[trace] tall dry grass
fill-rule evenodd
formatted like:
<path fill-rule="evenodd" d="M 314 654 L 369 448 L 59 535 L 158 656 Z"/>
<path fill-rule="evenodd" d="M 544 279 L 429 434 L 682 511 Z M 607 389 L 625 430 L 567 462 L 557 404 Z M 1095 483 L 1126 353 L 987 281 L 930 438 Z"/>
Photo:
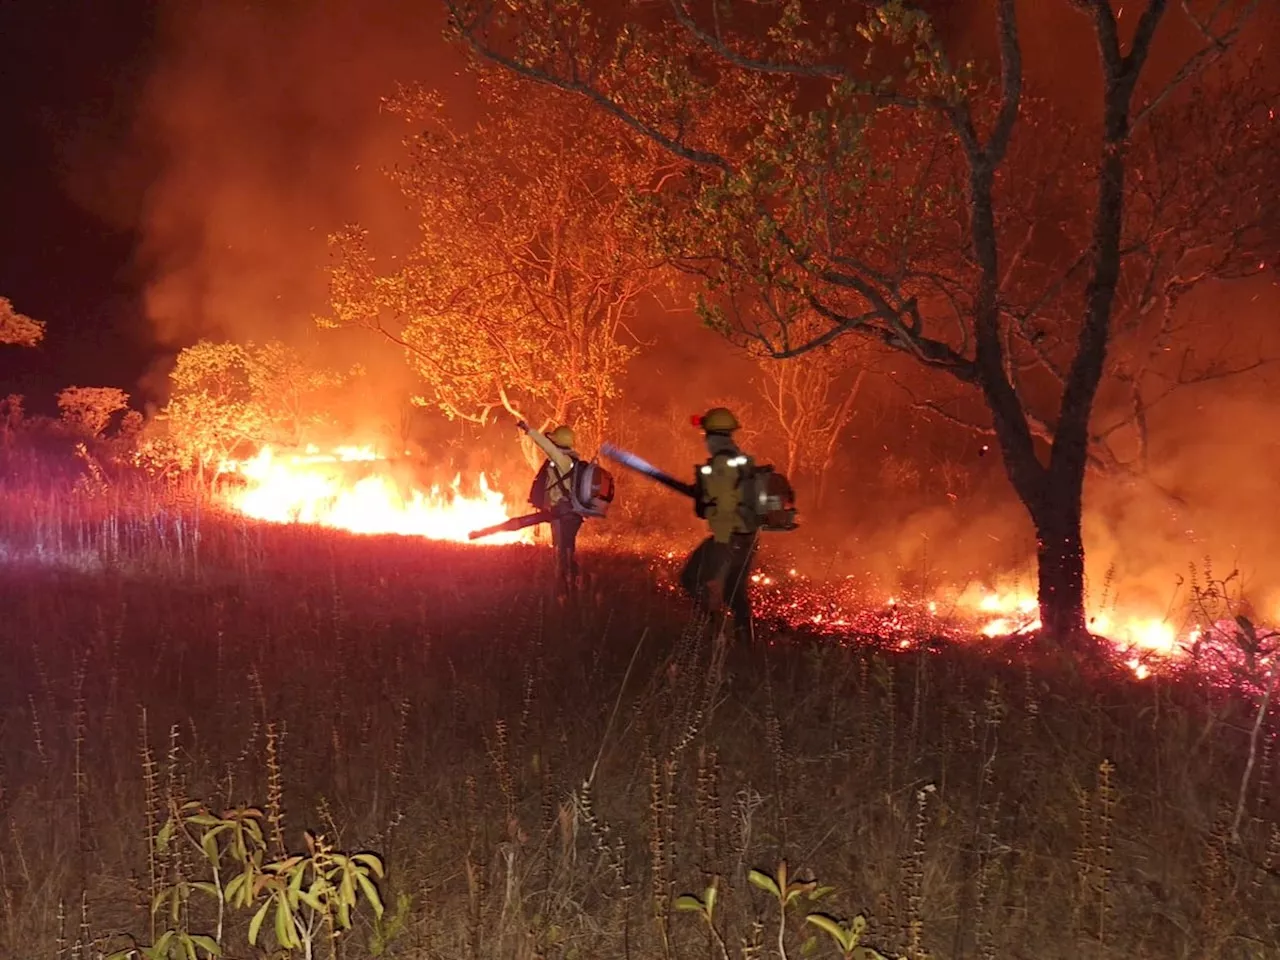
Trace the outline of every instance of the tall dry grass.
<path fill-rule="evenodd" d="M 550 599 L 547 556 L 534 548 L 485 549 L 244 524 L 141 490 L 78 497 L 50 481 L 0 496 L 0 957 L 93 957 L 153 935 L 147 904 L 163 876 L 200 873 L 199 861 L 163 862 L 152 841 L 169 806 L 196 797 L 219 809 L 261 804 L 273 852 L 300 849 L 304 829 L 320 830 L 341 848 L 378 850 L 389 865 L 383 899 L 405 922 L 393 938 L 364 911 L 344 956 L 586 958 L 837 956 L 831 941 L 802 918 L 806 908 L 869 919 L 863 944 L 913 958 L 1094 957 L 1257 958 L 1280 956 L 1280 814 L 1275 805 L 1275 717 L 1266 717 L 1237 842 L 1231 830 L 1253 722 L 1249 701 L 1216 685 L 1079 674 L 1030 650 L 951 648 L 899 653 L 831 644 L 722 651 L 679 603 L 654 588 L 643 560 L 617 553 L 588 556 L 595 578 L 575 609 Z M 802 895 L 781 928 L 769 895 L 747 880 L 752 868 L 775 875 L 784 860 L 791 878 L 835 887 L 815 905 Z M 674 905 L 716 883 L 714 930 Z M 223 939 L 227 956 L 249 958 L 245 917 L 230 915 Z M 197 907 L 191 925 L 212 927 L 212 908 Z"/>

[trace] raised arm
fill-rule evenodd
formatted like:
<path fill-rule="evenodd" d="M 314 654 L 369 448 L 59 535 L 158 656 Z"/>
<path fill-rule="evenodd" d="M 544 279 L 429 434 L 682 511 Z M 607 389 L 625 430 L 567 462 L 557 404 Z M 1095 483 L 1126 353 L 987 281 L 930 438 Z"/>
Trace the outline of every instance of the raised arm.
<path fill-rule="evenodd" d="M 542 433 L 522 420 L 516 424 L 520 429 L 528 435 L 531 439 L 556 467 L 561 474 L 568 473 L 572 466 L 572 460 L 565 451 L 558 447 Z"/>

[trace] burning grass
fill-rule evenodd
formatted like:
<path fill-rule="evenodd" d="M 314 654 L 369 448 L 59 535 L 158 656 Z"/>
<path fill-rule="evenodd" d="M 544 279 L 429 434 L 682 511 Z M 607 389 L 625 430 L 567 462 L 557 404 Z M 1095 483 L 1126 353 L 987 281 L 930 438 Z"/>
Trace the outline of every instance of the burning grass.
<path fill-rule="evenodd" d="M 0 641 L 7 657 L 0 688 L 0 955 L 89 957 L 150 935 L 151 864 L 147 847 L 168 802 L 200 797 L 216 810 L 252 801 L 277 818 L 288 849 L 301 849 L 304 829 L 320 830 L 343 850 L 376 849 L 387 861 L 384 921 L 358 909 L 347 958 L 379 950 L 411 958 L 720 956 L 702 920 L 674 909 L 678 895 L 717 883 L 716 931 L 732 957 L 776 955 L 776 912 L 746 874 L 788 861 L 790 875 L 836 888 L 818 904 L 800 897 L 782 934 L 790 955 L 836 956 L 822 932 L 799 917 L 808 908 L 870 920 L 863 943 L 918 956 L 1274 956 L 1280 945 L 1280 814 L 1275 806 L 1275 715 L 1263 715 L 1243 792 L 1256 701 L 1229 687 L 1188 676 L 1081 676 L 1038 655 L 1032 643 L 955 644 L 926 626 L 938 613 L 901 603 L 856 626 L 860 642 L 835 643 L 791 628 L 766 648 L 717 657 L 641 558 L 595 552 L 585 558 L 595 576 L 577 610 L 547 601 L 547 553 L 522 545 L 490 549 L 230 520 L 131 495 L 99 513 L 71 499 L 4 499 L 0 527 L 12 557 L 0 572 Z M 229 956 L 247 957 L 247 913 L 230 912 L 222 938 Z M 764 594 L 769 616 L 818 592 L 797 574 L 795 589 Z M 194 897 L 186 915 L 191 929 L 209 933 L 217 919 L 209 902 Z M 200 880 L 198 856 L 181 867 Z"/>

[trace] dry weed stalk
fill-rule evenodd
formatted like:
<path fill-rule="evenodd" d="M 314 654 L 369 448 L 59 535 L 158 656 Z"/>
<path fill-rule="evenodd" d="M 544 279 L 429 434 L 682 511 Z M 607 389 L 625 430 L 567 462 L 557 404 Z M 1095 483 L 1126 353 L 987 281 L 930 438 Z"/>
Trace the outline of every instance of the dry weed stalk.
<path fill-rule="evenodd" d="M 1098 769 L 1098 782 L 1097 786 L 1098 808 L 1097 933 L 1098 947 L 1105 947 L 1108 928 L 1110 884 L 1112 872 L 1114 813 L 1117 797 L 1112 781 L 1115 765 L 1109 760 L 1103 760 Z"/>
<path fill-rule="evenodd" d="M 29 694 L 28 699 L 31 713 L 34 741 L 38 758 L 47 775 L 51 769 L 51 759 L 47 750 L 39 715 L 34 696 Z"/>
<path fill-rule="evenodd" d="M 739 790 L 735 796 L 734 818 L 736 829 L 735 848 L 736 860 L 734 874 L 740 881 L 745 874 L 747 860 L 750 852 L 753 832 L 753 823 L 755 812 L 766 802 L 760 794 L 749 786 Z"/>
<path fill-rule="evenodd" d="M 1074 788 L 1076 798 L 1079 828 L 1079 838 L 1073 859 L 1076 870 L 1078 893 L 1073 905 L 1073 925 L 1076 929 L 1078 938 L 1084 936 L 1086 932 L 1084 925 L 1085 908 L 1094 885 L 1094 878 L 1097 868 L 1097 856 L 1093 840 L 1094 828 L 1094 817 L 1092 793 L 1077 784 Z"/>
<path fill-rule="evenodd" d="M 67 918 L 65 902 L 60 896 L 58 903 L 57 913 L 56 954 L 57 960 L 66 960 L 69 954 L 69 946 L 67 938 L 66 925 Z"/>
<path fill-rule="evenodd" d="M 756 960 L 762 956 L 764 940 L 764 925 L 757 915 L 752 921 L 749 928 L 749 932 L 741 937 L 742 948 L 741 952 L 742 960 Z"/>
<path fill-rule="evenodd" d="M 928 784 L 916 792 L 916 804 L 911 853 L 906 866 L 907 910 L 907 960 L 926 960 L 927 956 L 924 950 L 922 940 L 924 922 L 923 917 L 923 893 L 924 859 L 926 851 L 925 830 L 927 823 L 927 802 L 937 788 L 932 784 Z"/>
<path fill-rule="evenodd" d="M 407 697 L 402 697 L 399 704 L 390 775 L 390 788 L 391 810 L 389 819 L 382 832 L 387 838 L 403 818 L 402 799 L 402 791 L 409 718 L 412 705 Z"/>
<path fill-rule="evenodd" d="M 79 875 L 83 883 L 86 878 L 88 866 L 87 860 L 89 848 L 92 843 L 92 835 L 87 821 L 88 811 L 87 794 L 87 775 L 84 764 L 84 750 L 87 726 L 84 687 L 86 676 L 85 664 L 82 658 L 75 666 L 72 722 L 73 730 L 73 787 L 76 823 L 76 844 Z"/>
<path fill-rule="evenodd" d="M 72 949 L 72 956 L 79 960 L 90 960 L 93 942 L 89 920 L 87 893 L 82 889 L 80 908 L 80 919 L 75 943 Z"/>
<path fill-rule="evenodd" d="M 1280 824 L 1273 822 L 1270 826 L 1269 834 L 1262 863 L 1253 878 L 1253 886 L 1256 891 L 1262 887 L 1263 879 L 1271 875 L 1280 863 Z"/>
<path fill-rule="evenodd" d="M 144 816 L 146 832 L 146 847 L 148 854 L 148 895 L 146 903 L 150 920 L 150 942 L 155 942 L 157 932 L 155 915 L 149 908 L 159 894 L 161 877 L 167 871 L 167 863 L 163 860 L 168 850 L 158 850 L 156 840 L 159 828 L 159 815 L 160 801 L 158 787 L 157 769 L 149 742 L 147 710 L 144 705 L 141 710 L 140 736 L 144 791 Z"/>
<path fill-rule="evenodd" d="M 977 816 L 974 827 L 974 844 L 978 860 L 975 897 L 975 942 L 981 956 L 986 960 L 993 960 L 995 951 L 990 912 L 990 881 L 996 873 L 1000 852 L 996 836 L 1001 798 L 996 794 L 995 777 L 995 766 L 1000 744 L 999 732 L 1007 711 L 999 683 L 994 680 L 990 683 L 984 705 L 984 712 Z"/>
<path fill-rule="evenodd" d="M 717 751 L 712 747 L 704 746 L 699 749 L 695 791 L 695 813 L 704 881 L 708 882 L 722 872 L 721 852 L 721 810 L 719 794 L 720 777 Z"/>
<path fill-rule="evenodd" d="M 898 714 L 896 665 L 893 659 L 877 658 L 877 664 L 880 668 L 879 678 L 882 694 L 882 728 L 885 732 L 886 747 L 885 752 L 886 767 L 885 778 L 887 791 L 892 794 L 897 784 L 898 748 L 897 712 Z"/>
<path fill-rule="evenodd" d="M 1231 826 L 1231 838 L 1237 845 L 1241 842 L 1239 828 L 1245 814 L 1248 788 L 1257 758 L 1259 741 L 1264 724 L 1268 716 L 1280 671 L 1274 665 L 1267 667 L 1264 693 L 1256 711 L 1254 722 L 1250 731 L 1248 756 L 1239 789 L 1235 811 Z M 1238 618 L 1236 641 L 1246 654 L 1250 679 L 1257 677 L 1263 668 L 1260 659 L 1264 638 L 1260 637 L 1251 623 L 1243 618 Z"/>
<path fill-rule="evenodd" d="M 1226 855 L 1226 851 L 1230 842 L 1230 813 L 1227 807 L 1223 805 L 1206 839 L 1201 867 L 1199 888 L 1201 911 L 1200 919 L 1206 944 L 1214 943 L 1222 937 L 1224 895 L 1231 885 L 1230 868 Z M 1206 949 L 1206 955 L 1212 955 L 1212 950 Z"/>
<path fill-rule="evenodd" d="M 656 756 L 650 755 L 649 845 L 651 868 L 651 894 L 653 913 L 657 927 L 664 957 L 671 957 L 669 929 L 672 883 L 671 871 L 672 849 L 671 825 L 673 813 L 672 809 L 671 783 L 675 770 L 674 761 L 669 760 L 661 764 Z"/>
<path fill-rule="evenodd" d="M 507 728 L 506 721 L 499 719 L 494 722 L 494 736 L 492 740 L 485 736 L 486 749 L 495 774 L 497 783 L 505 804 L 505 822 L 509 829 L 516 821 L 516 803 L 514 779 L 510 767 Z"/>
<path fill-rule="evenodd" d="M 282 774 L 279 759 L 279 749 L 282 736 L 278 734 L 274 722 L 268 722 L 266 741 L 266 761 L 268 777 L 268 793 L 267 818 L 278 857 L 282 858 L 288 855 L 284 837 L 284 819 Z"/>
<path fill-rule="evenodd" d="M 790 799 L 789 780 L 787 775 L 785 750 L 780 720 L 777 713 L 771 671 L 766 663 L 764 671 L 765 687 L 765 737 L 771 763 L 771 770 L 776 800 L 773 806 L 776 835 L 779 839 L 779 850 L 787 849 L 788 839 Z"/>

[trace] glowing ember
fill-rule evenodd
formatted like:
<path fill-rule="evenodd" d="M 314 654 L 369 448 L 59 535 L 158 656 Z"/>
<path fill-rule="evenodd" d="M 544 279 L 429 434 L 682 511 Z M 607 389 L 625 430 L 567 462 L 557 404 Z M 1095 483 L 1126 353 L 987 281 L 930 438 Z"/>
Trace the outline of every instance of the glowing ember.
<path fill-rule="evenodd" d="M 385 460 L 368 447 L 339 447 L 332 453 L 323 453 L 310 446 L 302 455 L 278 456 L 266 446 L 254 458 L 221 464 L 221 471 L 244 479 L 243 485 L 229 489 L 222 496 L 227 506 L 249 517 L 269 522 L 315 524 L 361 534 L 395 534 L 419 536 L 435 540 L 466 542 L 468 532 L 502 522 L 509 516 L 503 496 L 490 488 L 484 474 L 479 475 L 478 496 L 464 496 L 458 476 L 448 488 L 403 489 L 390 477 L 373 473 L 354 480 L 338 465 Z M 494 535 L 484 542 L 498 544 L 533 541 L 533 529 Z"/>
<path fill-rule="evenodd" d="M 785 579 L 762 570 L 753 575 L 753 604 L 759 617 L 784 632 L 826 637 L 833 641 L 878 644 L 901 650 L 926 647 L 936 641 L 961 642 L 980 636 L 994 638 L 1029 636 L 1040 628 L 1039 607 L 1033 593 L 1026 588 L 996 589 L 974 586 L 959 592 L 942 590 L 925 597 L 879 594 L 851 577 L 825 582 L 811 580 L 791 566 Z M 1128 611 L 1092 614 L 1088 629 L 1108 641 L 1118 657 L 1141 681 L 1161 670 L 1196 663 L 1200 669 L 1226 676 L 1242 663 L 1238 625 L 1232 620 L 1199 623 L 1193 615 L 1182 621 Z M 1269 645 L 1280 641 L 1280 636 L 1269 627 L 1257 626 L 1258 633 Z M 674 552 L 656 563 L 674 573 L 671 563 Z M 679 590 L 673 576 L 663 577 L 668 590 Z M 1265 666 L 1266 656 L 1258 659 Z"/>

